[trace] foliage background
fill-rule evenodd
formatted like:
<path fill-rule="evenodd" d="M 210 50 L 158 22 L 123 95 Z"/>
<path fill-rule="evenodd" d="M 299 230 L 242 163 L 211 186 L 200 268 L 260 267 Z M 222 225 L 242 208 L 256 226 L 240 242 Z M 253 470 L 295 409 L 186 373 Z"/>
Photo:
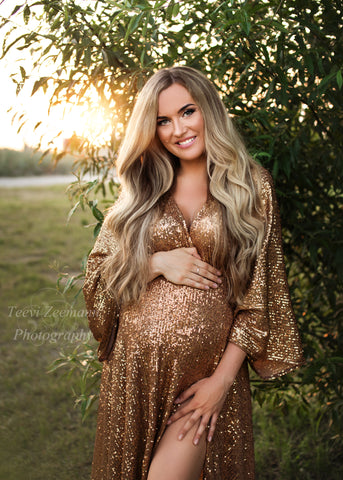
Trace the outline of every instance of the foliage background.
<path fill-rule="evenodd" d="M 62 101 L 92 103 L 96 91 L 99 105 L 111 120 L 114 129 L 105 146 L 94 146 L 85 138 L 72 138 L 71 149 L 83 156 L 78 160 L 80 181 L 70 186 L 69 193 L 75 204 L 72 214 L 79 208 L 90 208 L 96 220 L 95 235 L 103 218 L 102 210 L 117 193 L 113 174 L 116 155 L 135 96 L 145 81 L 156 69 L 177 64 L 186 64 L 204 71 L 216 85 L 254 157 L 273 173 L 280 205 L 290 286 L 296 315 L 299 319 L 308 364 L 296 375 L 262 385 L 257 378 L 253 380 L 253 394 L 260 404 L 281 408 L 286 412 L 289 407 L 311 417 L 327 441 L 342 448 L 342 335 L 340 329 L 342 314 L 343 229 L 342 225 L 343 67 L 342 3 L 337 0 L 194 1 L 100 0 L 91 2 L 74 0 L 30 1 L 15 6 L 12 16 L 3 20 L 2 27 L 7 29 L 3 47 L 3 56 L 15 49 L 31 52 L 33 65 L 37 72 L 45 65 L 51 73 L 34 78 L 21 66 L 12 76 L 19 92 L 25 84 L 32 82 L 32 95 L 41 88 L 51 96 L 51 107 Z M 86 367 L 88 379 L 99 371 L 87 346 L 55 360 L 54 368 L 64 365 L 77 365 L 83 375 Z M 10 22 L 17 15 L 22 15 L 28 27 L 33 20 L 41 26 L 21 35 L 16 35 L 16 26 Z M 81 405 L 86 416 L 95 400 L 94 389 L 83 387 Z M 98 179 L 90 183 L 81 180 L 86 172 L 96 173 Z M 68 278 L 67 286 L 78 288 L 80 276 Z M 54 158 L 58 161 L 65 153 L 54 150 Z M 333 461 L 342 468 L 339 454 Z"/>

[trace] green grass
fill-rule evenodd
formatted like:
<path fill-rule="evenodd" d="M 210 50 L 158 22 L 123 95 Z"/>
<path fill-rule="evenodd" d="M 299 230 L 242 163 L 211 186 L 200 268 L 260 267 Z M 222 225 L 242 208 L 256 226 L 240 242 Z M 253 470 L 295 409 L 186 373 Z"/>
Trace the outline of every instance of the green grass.
<path fill-rule="evenodd" d="M 319 409 L 315 404 L 307 410 L 302 409 L 301 402 L 295 401 L 293 405 L 289 405 L 287 413 L 268 404 L 261 407 L 254 405 L 254 427 L 257 480 L 341 480 L 343 476 L 343 448 L 341 434 L 339 425 L 331 425 L 329 420 L 324 416 L 320 421 Z"/>
<path fill-rule="evenodd" d="M 71 300 L 56 290 L 57 270 L 78 273 L 82 259 L 93 243 L 92 230 L 83 228 L 92 218 L 86 212 L 76 215 L 67 226 L 66 219 L 70 205 L 64 193 L 65 186 L 43 188 L 9 189 L 0 191 L 1 258 L 0 263 L 1 305 L 1 349 L 0 364 L 2 383 L 0 394 L 1 427 L 0 460 L 0 477 L 8 480 L 89 479 L 95 430 L 95 417 L 82 424 L 80 410 L 74 407 L 72 387 L 77 388 L 77 378 L 69 380 L 58 371 L 47 375 L 48 366 L 58 355 L 60 348 L 69 351 L 75 348 L 76 344 L 63 339 L 52 343 L 51 332 L 88 332 L 86 317 L 70 318 L 62 313 L 71 311 Z M 39 332 L 46 336 L 44 341 L 35 340 L 33 335 Z M 79 310 L 83 308 L 82 298 L 73 307 Z M 27 330 L 26 338 L 18 332 Z"/>
<path fill-rule="evenodd" d="M 0 371 L 2 382 L 0 393 L 1 436 L 0 445 L 0 478 L 8 480 L 78 480 L 89 479 L 96 425 L 95 413 L 82 424 L 80 409 L 74 407 L 72 388 L 78 391 L 78 379 L 74 375 L 69 379 L 59 370 L 51 374 L 47 373 L 48 366 L 57 358 L 61 349 L 70 353 L 78 344 L 61 338 L 55 342 L 50 341 L 52 332 L 70 333 L 82 330 L 88 333 L 86 315 L 72 317 L 62 315 L 73 308 L 82 313 L 84 308 L 82 296 L 72 307 L 72 297 L 61 294 L 56 287 L 57 271 L 79 273 L 82 259 L 93 244 L 92 231 L 83 226 L 93 221 L 89 212 L 77 212 L 67 226 L 66 220 L 70 205 L 62 186 L 50 187 L 0 190 L 0 226 L 2 234 L 0 239 L 1 337 Z M 325 418 L 319 423 L 316 404 L 305 413 L 296 404 L 285 412 L 268 404 L 254 408 L 256 464 L 258 480 L 337 480 L 342 478 L 342 440 L 339 436 L 339 427 L 333 428 Z M 41 332 L 46 336 L 45 340 L 34 339 L 33 334 Z M 26 339 L 21 333 L 27 329 Z"/>

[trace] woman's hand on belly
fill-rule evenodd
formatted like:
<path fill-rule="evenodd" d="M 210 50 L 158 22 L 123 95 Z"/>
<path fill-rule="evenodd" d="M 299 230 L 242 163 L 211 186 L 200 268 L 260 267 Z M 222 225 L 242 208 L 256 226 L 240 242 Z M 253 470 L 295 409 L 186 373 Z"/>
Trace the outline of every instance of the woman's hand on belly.
<path fill-rule="evenodd" d="M 211 442 L 215 429 L 217 420 L 226 398 L 228 392 L 231 386 L 226 383 L 221 381 L 218 377 L 211 376 L 203 379 L 195 383 L 181 394 L 174 402 L 182 404 L 174 414 L 168 419 L 168 425 L 189 413 L 193 412 L 189 419 L 185 423 L 178 436 L 180 441 L 200 418 L 201 420 L 199 426 L 194 436 L 193 441 L 194 445 L 197 445 L 201 436 L 209 425 L 209 431 L 206 439 Z"/>
<path fill-rule="evenodd" d="M 185 247 L 167 251 L 155 252 L 150 258 L 150 281 L 162 274 L 168 281 L 176 284 L 189 286 L 205 290 L 211 288 L 217 288 L 218 284 L 222 282 L 221 277 L 221 272 L 202 260 L 195 247 Z"/>

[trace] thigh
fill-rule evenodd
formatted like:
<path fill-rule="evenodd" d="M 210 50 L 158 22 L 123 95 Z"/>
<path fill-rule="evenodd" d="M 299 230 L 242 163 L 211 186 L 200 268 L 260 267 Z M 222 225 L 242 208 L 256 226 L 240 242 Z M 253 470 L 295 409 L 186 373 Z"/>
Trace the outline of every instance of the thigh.
<path fill-rule="evenodd" d="M 178 435 L 182 427 L 192 413 L 190 413 L 167 427 L 158 445 L 149 469 L 148 480 L 158 480 L 162 478 L 165 480 L 199 480 L 205 458 L 206 450 L 206 430 L 199 440 L 199 444 L 195 446 L 193 442 L 194 435 L 199 425 L 200 419 L 182 440 L 178 440 Z"/>

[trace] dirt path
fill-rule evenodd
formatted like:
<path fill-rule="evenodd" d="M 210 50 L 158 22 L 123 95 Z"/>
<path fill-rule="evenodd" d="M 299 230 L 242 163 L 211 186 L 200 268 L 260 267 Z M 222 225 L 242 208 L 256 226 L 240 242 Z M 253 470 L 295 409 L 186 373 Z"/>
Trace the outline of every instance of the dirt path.
<path fill-rule="evenodd" d="M 26 187 L 35 186 L 45 186 L 61 184 L 68 184 L 76 180 L 76 177 L 73 175 L 42 175 L 40 176 L 33 176 L 11 177 L 0 177 L 0 188 Z M 85 176 L 84 179 L 88 181 L 97 178 L 95 177 Z"/>

